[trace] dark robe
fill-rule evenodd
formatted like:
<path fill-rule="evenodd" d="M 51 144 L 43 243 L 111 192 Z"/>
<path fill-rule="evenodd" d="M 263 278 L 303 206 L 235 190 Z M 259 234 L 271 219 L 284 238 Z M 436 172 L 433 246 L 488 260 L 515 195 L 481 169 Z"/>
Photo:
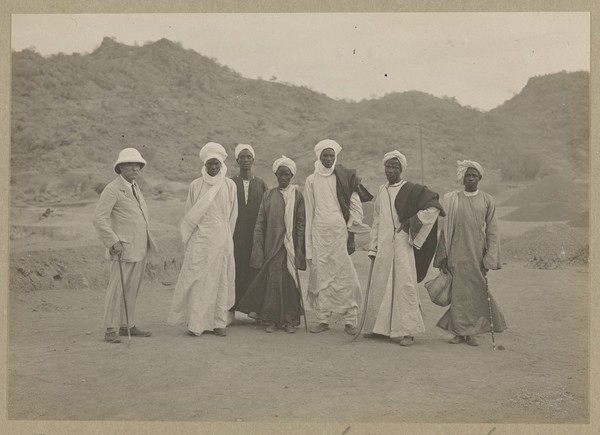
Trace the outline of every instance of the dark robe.
<path fill-rule="evenodd" d="M 334 172 L 336 179 L 336 195 L 344 218 L 346 223 L 349 221 L 350 215 L 350 206 L 351 196 L 353 192 L 358 193 L 361 202 L 367 202 L 372 200 L 373 196 L 361 183 L 361 179 L 356 175 L 356 170 L 348 169 L 341 165 L 335 165 Z M 347 247 L 348 253 L 352 254 L 355 250 L 354 233 L 348 231 Z"/>
<path fill-rule="evenodd" d="M 283 196 L 278 187 L 267 191 L 264 195 L 258 215 L 254 233 L 254 239 L 250 265 L 259 270 L 255 278 L 250 284 L 244 296 L 237 305 L 237 310 L 248 314 L 254 312 L 259 320 L 275 323 L 279 327 L 283 327 L 288 324 L 295 326 L 300 325 L 300 318 L 303 313 L 301 301 L 301 293 L 287 267 L 287 253 L 284 243 L 286 231 L 284 218 L 285 214 L 285 205 Z M 295 196 L 293 226 L 293 239 L 295 255 L 295 265 L 298 270 L 306 270 L 305 249 L 305 209 L 303 195 L 296 189 Z"/>
<path fill-rule="evenodd" d="M 235 282 L 236 304 L 243 296 L 249 284 L 254 277 L 256 272 L 250 266 L 250 259 L 252 248 L 254 229 L 259 209 L 264 192 L 267 190 L 267 186 L 263 180 L 257 177 L 253 177 L 250 181 L 248 193 L 248 203 L 245 202 L 243 179 L 238 175 L 231 178 L 235 183 L 237 188 L 238 210 L 238 215 L 233 236 L 235 264 Z M 236 305 L 230 310 L 233 311 L 236 309 Z"/>
<path fill-rule="evenodd" d="M 401 230 L 411 234 L 413 238 L 417 235 L 422 225 L 416 214 L 421 210 L 424 210 L 430 207 L 434 207 L 440 210 L 439 216 L 445 216 L 445 213 L 439 201 L 439 195 L 429 189 L 425 186 L 407 181 L 395 198 L 394 205 L 401 224 Z M 437 219 L 428 236 L 420 249 L 413 248 L 417 274 L 417 282 L 421 282 L 427 274 L 430 265 L 436 250 L 437 242 Z"/>

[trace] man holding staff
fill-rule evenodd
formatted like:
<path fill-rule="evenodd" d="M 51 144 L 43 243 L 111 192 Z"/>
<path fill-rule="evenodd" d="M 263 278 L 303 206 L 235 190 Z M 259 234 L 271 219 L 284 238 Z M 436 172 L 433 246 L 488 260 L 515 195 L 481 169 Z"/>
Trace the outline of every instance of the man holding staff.
<path fill-rule="evenodd" d="M 289 333 L 294 333 L 303 313 L 302 298 L 297 270 L 306 270 L 304 233 L 305 227 L 305 209 L 303 197 L 297 186 L 289 183 L 296 172 L 296 164 L 290 159 L 284 156 L 275 161 L 272 168 L 278 182 L 278 186 L 269 190 L 264 194 L 255 228 L 250 266 L 259 270 L 256 277 L 248 287 L 246 294 L 237 306 L 237 310 L 246 313 L 266 325 L 266 332 L 274 332 L 278 329 L 283 329 Z"/>
<path fill-rule="evenodd" d="M 105 341 L 112 343 L 122 342 L 118 335 L 127 336 L 129 331 L 130 336 L 148 337 L 152 334 L 135 326 L 135 310 L 137 298 L 145 268 L 148 251 L 157 249 L 149 232 L 148 211 L 146 203 L 139 187 L 135 181 L 146 162 L 135 148 L 126 148 L 121 151 L 112 169 L 119 175 L 104 188 L 96 208 L 93 223 L 96 230 L 106 248 L 106 259 L 111 260 L 109 283 L 106 294 L 104 313 Z"/>
<path fill-rule="evenodd" d="M 457 162 L 457 182 L 464 184 L 464 190 L 451 192 L 443 196 L 442 204 L 448 215 L 443 222 L 434 263 L 442 272 L 452 274 L 451 306 L 438 322 L 437 326 L 455 335 L 448 343 L 454 344 L 465 343 L 472 346 L 479 346 L 475 336 L 491 331 L 500 332 L 506 329 L 506 324 L 503 316 L 487 287 L 487 271 L 502 269 L 494 198 L 477 187 L 483 175 L 483 167 L 475 161 L 466 160 Z"/>

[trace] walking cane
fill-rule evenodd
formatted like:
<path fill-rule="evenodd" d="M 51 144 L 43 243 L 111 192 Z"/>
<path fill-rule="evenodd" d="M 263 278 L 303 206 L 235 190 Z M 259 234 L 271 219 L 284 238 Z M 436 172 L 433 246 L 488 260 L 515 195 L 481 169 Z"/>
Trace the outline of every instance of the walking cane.
<path fill-rule="evenodd" d="M 304 308 L 303 297 L 299 276 L 298 270 L 294 261 L 294 266 L 296 279 L 298 286 L 298 290 L 300 294 L 300 300 L 301 306 L 303 313 L 304 322 L 305 328 L 305 332 L 308 333 L 308 330 L 306 318 L 306 313 Z"/>
<path fill-rule="evenodd" d="M 372 258 L 368 277 L 367 288 L 365 294 L 365 298 L 361 320 L 358 330 L 354 336 L 351 341 L 355 341 L 362 331 L 365 322 L 366 316 L 369 297 L 371 282 L 372 275 L 374 263 L 374 258 Z"/>
<path fill-rule="evenodd" d="M 119 261 L 118 259 L 119 266 L 120 278 L 122 286 L 122 294 L 124 305 L 126 319 L 128 336 L 128 342 L 127 346 L 129 349 L 130 345 L 131 337 L 130 331 L 130 327 L 128 315 L 128 311 L 126 299 L 125 294 L 125 290 L 123 274 L 122 268 L 121 257 L 121 253 L 119 253 Z"/>
<path fill-rule="evenodd" d="M 487 297 L 488 305 L 490 320 L 491 328 L 491 332 L 493 351 L 497 350 L 496 349 L 495 339 L 494 334 L 494 326 L 492 313 L 491 300 L 491 296 L 488 283 L 487 274 L 483 277 L 485 278 Z"/>

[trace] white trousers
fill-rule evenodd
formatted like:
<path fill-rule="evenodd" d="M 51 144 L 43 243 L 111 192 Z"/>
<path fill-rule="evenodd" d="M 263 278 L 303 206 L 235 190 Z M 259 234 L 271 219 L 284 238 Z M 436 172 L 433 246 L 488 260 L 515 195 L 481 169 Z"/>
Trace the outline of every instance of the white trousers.
<path fill-rule="evenodd" d="M 111 261 L 109 282 L 106 294 L 104 313 L 104 328 L 116 330 L 119 327 L 127 327 L 127 321 L 122 293 L 122 286 L 119 267 L 119 261 Z M 142 261 L 136 262 L 121 262 L 127 307 L 127 311 L 130 327 L 135 326 L 135 312 L 136 302 L 141 283 L 144 273 L 147 259 L 145 257 Z"/>

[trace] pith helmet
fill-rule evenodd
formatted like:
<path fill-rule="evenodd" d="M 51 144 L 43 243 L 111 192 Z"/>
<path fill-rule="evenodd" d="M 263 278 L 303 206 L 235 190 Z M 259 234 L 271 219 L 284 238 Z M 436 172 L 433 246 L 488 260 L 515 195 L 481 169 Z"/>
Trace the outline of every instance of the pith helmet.
<path fill-rule="evenodd" d="M 124 163 L 138 163 L 142 165 L 142 169 L 146 165 L 146 161 L 142 157 L 138 150 L 134 148 L 124 148 L 119 154 L 118 158 L 113 167 L 114 170 L 118 175 L 121 171 L 117 169 L 119 164 Z"/>

